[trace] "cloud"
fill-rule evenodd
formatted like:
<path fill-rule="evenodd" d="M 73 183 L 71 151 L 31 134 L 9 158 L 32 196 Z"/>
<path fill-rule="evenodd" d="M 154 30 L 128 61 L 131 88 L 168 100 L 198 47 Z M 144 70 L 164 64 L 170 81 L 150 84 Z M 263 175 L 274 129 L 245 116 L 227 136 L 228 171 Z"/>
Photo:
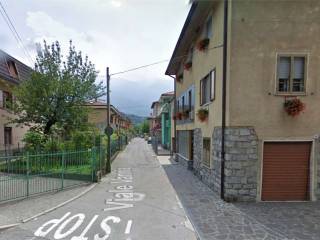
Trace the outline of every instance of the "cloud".
<path fill-rule="evenodd" d="M 122 2 L 118 0 L 111 0 L 110 2 L 112 6 L 117 7 L 118 8 L 122 6 L 123 2 Z"/>

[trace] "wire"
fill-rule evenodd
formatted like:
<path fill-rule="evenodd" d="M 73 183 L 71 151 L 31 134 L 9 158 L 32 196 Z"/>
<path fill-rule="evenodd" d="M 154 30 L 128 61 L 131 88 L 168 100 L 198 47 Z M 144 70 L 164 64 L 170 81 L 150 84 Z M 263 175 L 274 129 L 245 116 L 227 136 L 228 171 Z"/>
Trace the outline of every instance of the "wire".
<path fill-rule="evenodd" d="M 129 72 L 138 70 L 144 68 L 146 68 L 152 66 L 161 64 L 165 62 L 170 62 L 168 61 L 173 60 L 173 62 L 180 60 L 180 59 L 188 56 L 190 54 L 184 54 L 186 55 L 181 55 L 173 58 L 159 61 L 144 65 L 143 65 L 136 67 L 125 70 L 118 72 L 110 74 L 110 76 L 118 75 L 121 74 Z M 221 44 L 207 49 L 208 51 L 219 48 L 223 47 L 223 44 Z M 107 77 L 104 75 L 97 75 L 100 77 Z"/>
<path fill-rule="evenodd" d="M 16 29 L 7 12 L 5 8 L 1 2 L 0 0 L 0 6 L 2 10 L 0 12 L 7 25 L 12 33 L 14 37 L 18 43 L 22 48 L 28 60 L 31 64 L 32 65 L 34 64 L 34 60 L 31 56 L 27 49 L 26 49 L 20 36 Z"/>

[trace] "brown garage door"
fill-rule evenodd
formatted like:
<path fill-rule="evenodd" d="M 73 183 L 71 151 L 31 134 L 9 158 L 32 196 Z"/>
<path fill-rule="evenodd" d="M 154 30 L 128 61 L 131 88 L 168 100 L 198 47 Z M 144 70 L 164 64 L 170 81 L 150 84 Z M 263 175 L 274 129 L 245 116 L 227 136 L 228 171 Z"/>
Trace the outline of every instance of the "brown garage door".
<path fill-rule="evenodd" d="M 311 147 L 311 142 L 284 142 L 278 143 L 265 143 L 264 146 L 263 172 L 262 193 L 262 200 L 267 201 L 284 201 L 307 200 L 309 199 L 309 162 Z"/>

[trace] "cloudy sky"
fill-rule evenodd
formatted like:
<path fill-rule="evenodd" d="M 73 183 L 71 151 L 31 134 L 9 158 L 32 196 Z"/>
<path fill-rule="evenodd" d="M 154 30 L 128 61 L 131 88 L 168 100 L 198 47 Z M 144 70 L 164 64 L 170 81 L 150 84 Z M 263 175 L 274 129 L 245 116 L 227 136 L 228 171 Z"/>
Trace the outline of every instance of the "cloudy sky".
<path fill-rule="evenodd" d="M 99 79 L 104 79 L 106 65 L 110 67 L 111 74 L 124 70 L 170 58 L 189 9 L 188 0 L 44 0 L 0 0 L 6 9 L 30 54 L 35 57 L 35 43 L 42 42 L 45 38 L 48 42 L 59 40 L 63 47 L 67 48 L 69 40 L 72 39 L 76 48 L 87 54 L 100 72 Z M 166 62 L 155 66 L 124 74 L 113 76 L 111 80 L 112 96 L 112 103 L 124 112 L 145 116 L 149 114 L 151 102 L 157 99 L 162 92 L 173 91 L 173 83 L 172 79 L 164 75 L 168 63 Z M 0 48 L 27 64 L 31 65 L 23 51 L 18 45 L 8 27 L 0 15 Z"/>

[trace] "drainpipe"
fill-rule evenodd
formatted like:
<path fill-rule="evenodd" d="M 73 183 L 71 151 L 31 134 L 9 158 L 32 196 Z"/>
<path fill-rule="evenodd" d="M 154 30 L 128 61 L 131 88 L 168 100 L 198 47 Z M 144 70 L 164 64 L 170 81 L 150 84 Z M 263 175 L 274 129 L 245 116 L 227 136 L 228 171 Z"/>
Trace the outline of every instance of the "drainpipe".
<path fill-rule="evenodd" d="M 168 75 L 169 77 L 173 78 L 174 82 L 174 114 L 176 114 L 176 78 L 174 76 Z M 174 120 L 174 140 L 175 138 L 174 146 L 172 146 L 174 150 L 174 152 L 176 152 L 177 140 L 176 122 L 176 120 Z M 171 155 L 173 155 L 173 151 L 172 150 Z"/>
<path fill-rule="evenodd" d="M 222 130 L 221 143 L 221 190 L 220 195 L 222 200 L 223 199 L 224 201 L 224 191 L 225 169 L 225 138 L 226 116 L 226 98 L 227 76 L 227 48 L 228 40 L 227 42 L 228 32 L 228 1 L 230 0 L 224 0 L 224 20 L 223 41 L 223 79 L 222 86 L 222 125 L 221 132 Z"/>

